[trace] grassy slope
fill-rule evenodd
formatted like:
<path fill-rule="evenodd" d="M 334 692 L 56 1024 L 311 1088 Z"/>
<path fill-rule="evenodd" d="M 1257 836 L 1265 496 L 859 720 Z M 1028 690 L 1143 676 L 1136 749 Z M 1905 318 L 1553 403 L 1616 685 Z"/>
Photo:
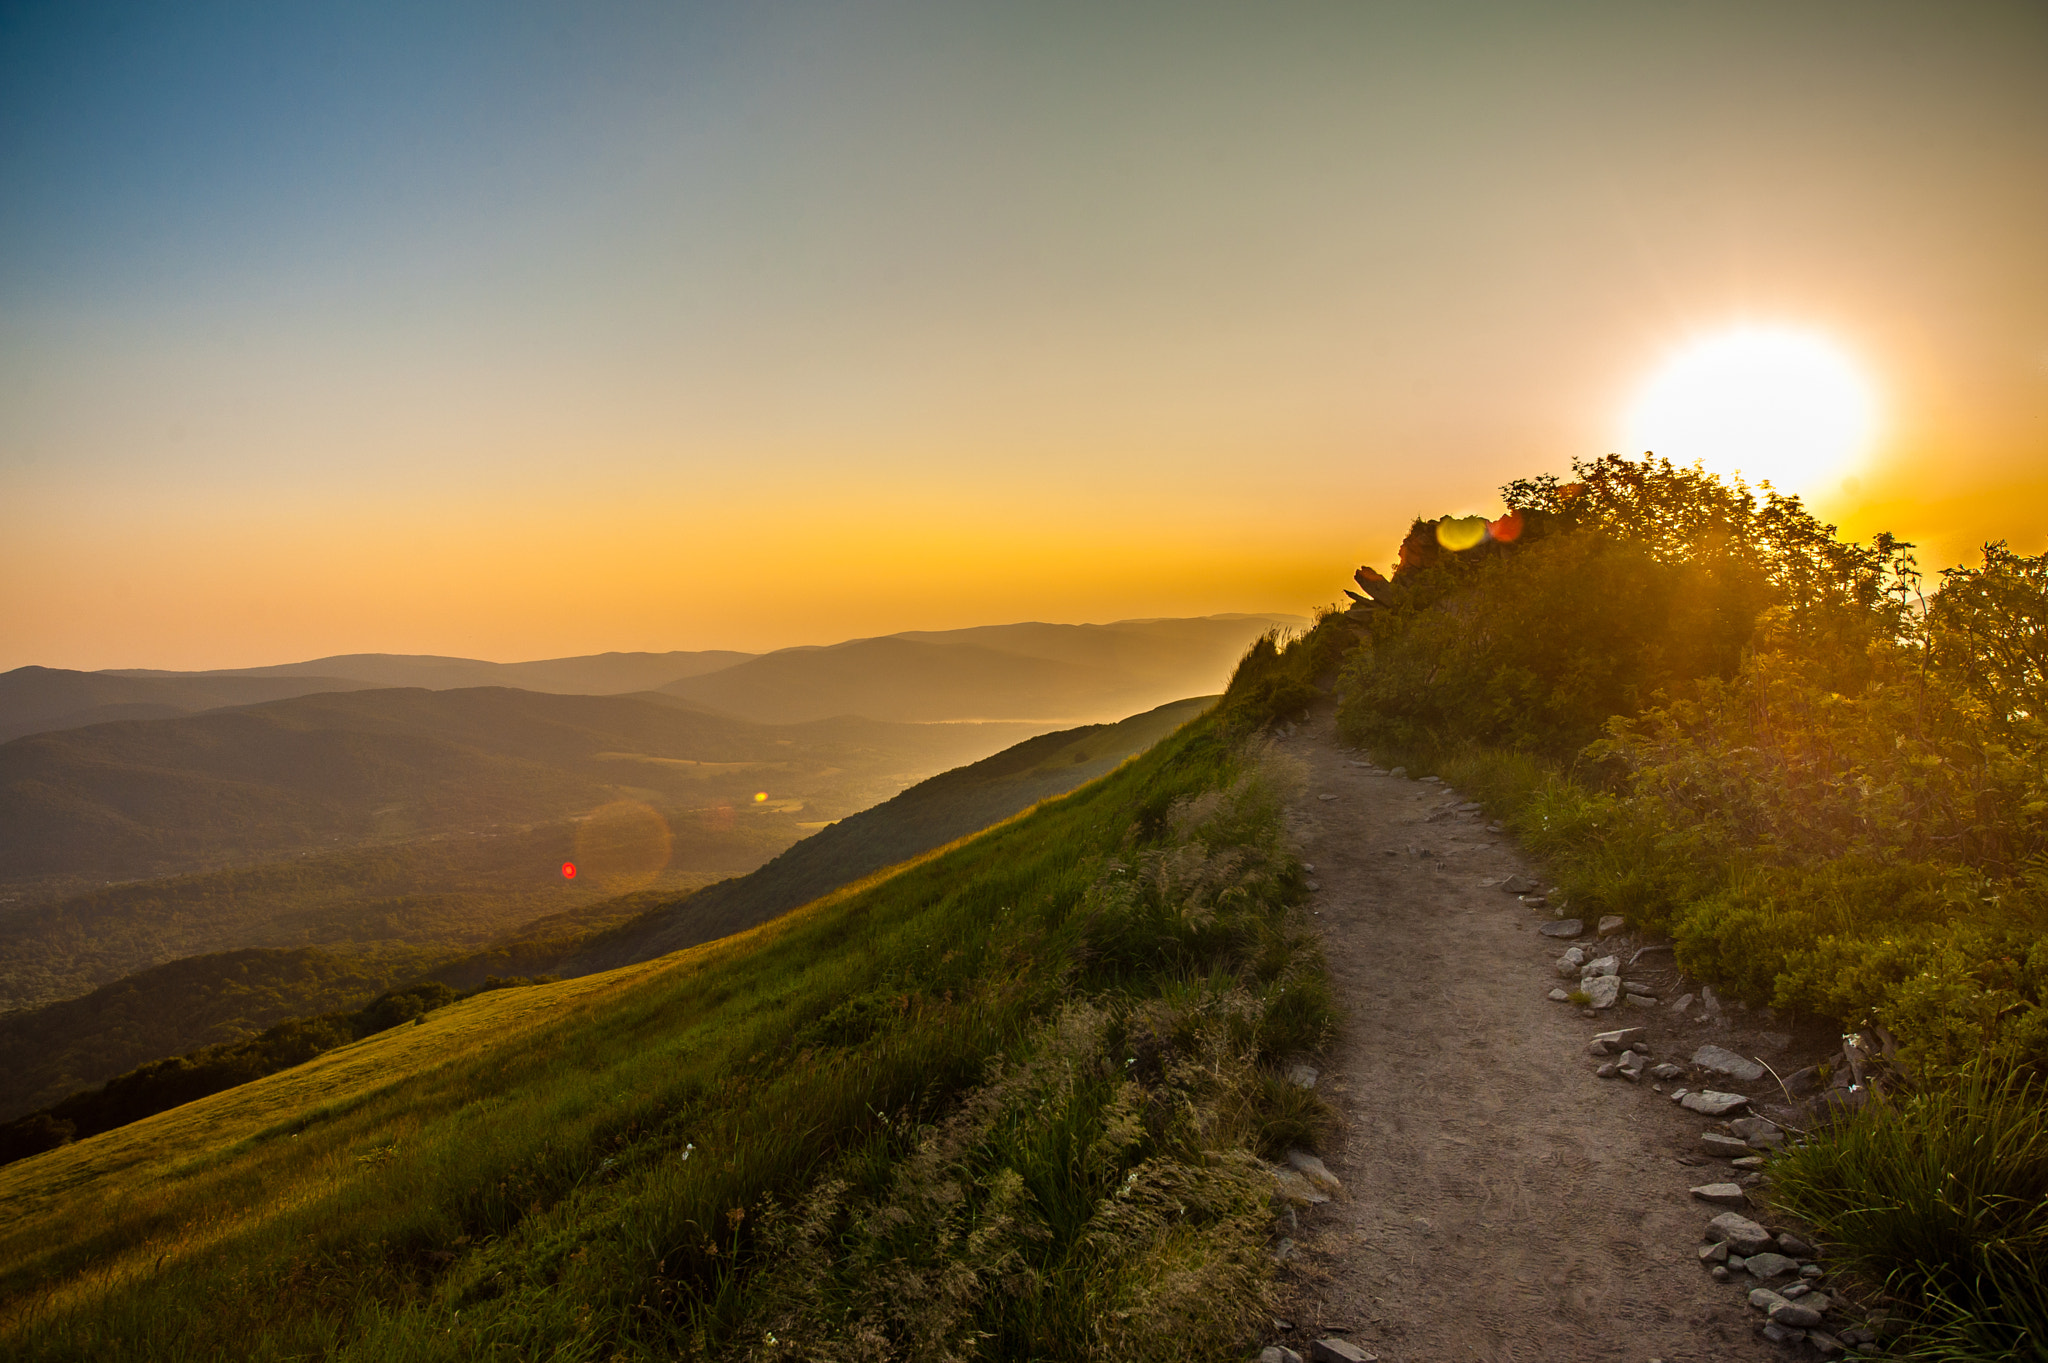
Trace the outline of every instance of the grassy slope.
<path fill-rule="evenodd" d="M 1064 1080 L 1070 1117 L 1043 1130 L 1030 1121 L 985 1144 L 1022 1171 L 1044 1235 L 1029 1239 L 1041 1291 L 975 1317 L 1012 1337 L 1000 1354 L 1068 1355 L 1107 1306 L 1146 1299 L 1131 1277 L 1166 1254 L 1185 1267 L 1203 1262 L 1191 1225 L 1130 1232 L 1142 1250 L 1120 1270 L 1081 1271 L 1104 1252 L 1080 1232 L 1126 1169 L 1148 1171 L 1194 1137 L 1110 1121 L 1131 1087 L 1108 1057 L 1131 1045 L 1152 1065 L 1238 1017 L 1239 1049 L 1312 1043 L 1322 1016 L 1299 950 L 1271 926 L 1288 872 L 1275 851 L 1227 862 L 1245 886 L 1234 919 L 1183 920 L 1178 909 L 1081 909 L 1109 859 L 1164 837 L 1174 802 L 1230 782 L 1238 762 L 1207 721 L 1099 782 L 984 835 L 743 935 L 652 963 L 555 985 L 483 996 L 288 1072 L 0 1170 L 0 1308 L 9 1347 L 24 1357 L 278 1357 L 312 1350 L 375 1358 L 471 1356 L 502 1345 L 525 1357 L 672 1356 L 679 1347 L 730 1353 L 761 1320 L 778 1260 L 756 1232 L 768 1198 L 800 1198 L 828 1170 L 876 1195 L 920 1144 L 917 1116 L 937 1113 L 983 1076 L 990 1055 L 1027 1056 L 1045 1018 L 1087 984 L 1128 1002 L 1178 990 L 1182 1019 L 1160 1043 L 1116 1042 L 1100 1024 L 1081 1090 Z M 1193 1282 L 1257 1280 L 1242 1213 L 1186 1196 L 1234 1247 Z M 1202 1290 L 1184 1310 L 1234 1311 L 1257 1296 Z M 1251 1140 L 1243 1114 L 1205 1126 L 1209 1143 Z M 1223 1356 L 1221 1335 L 1176 1343 L 1185 1356 Z M 1196 1160 L 1193 1182 L 1245 1190 Z M 1169 1066 L 1155 1078 L 1162 1090 L 1194 1081 Z M 1109 1149 L 1117 1158 L 1076 1162 L 1081 1147 Z M 1271 1095 L 1253 1076 L 1229 1091 Z"/>
<path fill-rule="evenodd" d="M 604 898 L 594 877 L 564 883 L 551 868 L 576 853 L 567 827 L 480 844 L 435 843 L 382 852 L 353 851 L 316 860 L 175 881 L 169 906 L 137 886 L 88 898 L 129 908 L 127 917 L 83 914 L 76 902 L 41 917 L 40 937 L 16 943 L 8 975 L 20 981 L 44 954 L 56 970 L 98 966 L 103 942 L 133 951 L 133 938 L 231 941 L 347 941 L 344 955 L 313 948 L 229 951 L 186 957 L 113 981 L 86 995 L 0 1017 L 0 1120 L 12 1119 L 154 1059 L 249 1036 L 284 1019 L 358 1006 L 382 990 L 427 975 L 470 989 L 489 975 L 586 974 L 735 932 L 995 823 L 1107 772 L 1213 703 L 1207 698 L 1174 703 L 1121 722 L 1040 736 L 976 763 L 933 777 L 886 802 L 822 829 L 770 863 L 677 903 L 677 885 L 713 869 L 716 855 L 751 861 L 777 848 L 751 820 L 719 832 L 674 818 L 675 857 L 666 886 L 619 898 Z M 522 890 L 493 892 L 475 873 L 453 885 L 443 879 L 482 849 L 491 847 L 546 871 Z M 452 957 L 486 931 L 516 923 L 517 931 L 486 949 Z M 571 908 L 534 920 L 535 913 L 555 903 Z"/>
<path fill-rule="evenodd" d="M 1064 793 L 1102 775 L 1208 708 L 1214 697 L 1173 702 L 1112 725 L 1090 726 L 1038 736 L 983 760 L 928 779 L 884 803 L 841 820 L 807 838 L 745 876 L 708 887 L 677 904 L 653 910 L 575 956 L 544 967 L 553 973 L 581 972 L 623 964 L 740 931 L 847 884 L 1013 816 L 1041 800 Z"/>
<path fill-rule="evenodd" d="M 241 867 L 99 888 L 49 905 L 34 905 L 0 915 L 0 1008 L 31 1008 L 80 995 L 168 961 L 238 949 L 331 947 L 359 954 L 444 955 L 478 949 L 546 915 L 591 911 L 620 892 L 599 873 L 564 880 L 560 863 L 580 856 L 576 824 L 564 821 L 474 838 L 431 839 L 390 846 L 358 847 Z M 746 872 L 802 836 L 795 818 L 771 812 L 670 814 L 671 858 L 657 887 L 673 894 Z"/>
<path fill-rule="evenodd" d="M 0 1016 L 0 1122 L 34 1111 L 149 1061 L 251 1036 L 278 1021 L 356 1007 L 390 987 L 416 978 L 431 961 L 423 953 L 345 954 L 315 949 L 281 950 L 249 949 L 180 959 L 122 979 L 80 997 Z"/>

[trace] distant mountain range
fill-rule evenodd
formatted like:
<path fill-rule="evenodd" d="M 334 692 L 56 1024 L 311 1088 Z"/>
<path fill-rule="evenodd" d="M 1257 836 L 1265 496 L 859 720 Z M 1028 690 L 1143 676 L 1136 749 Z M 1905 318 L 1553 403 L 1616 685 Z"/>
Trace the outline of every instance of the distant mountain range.
<path fill-rule="evenodd" d="M 143 669 L 115 670 L 94 675 L 147 679 L 247 678 L 251 679 L 342 678 L 368 685 L 436 690 L 496 686 L 559 694 L 611 695 L 658 689 L 666 683 L 728 667 L 757 655 L 742 652 L 711 650 L 658 653 L 622 652 L 516 663 L 504 663 L 429 655 L 351 654 L 281 665 L 191 673 Z"/>
<path fill-rule="evenodd" d="M 1051 724 L 1116 719 L 1184 695 L 1213 692 L 1252 639 L 1269 628 L 1306 626 L 1300 616 L 1232 614 L 1188 619 L 1128 620 L 1105 625 L 1019 624 L 907 633 L 758 655 L 729 651 L 615 653 L 514 663 L 425 655 L 353 654 L 264 667 L 191 672 L 135 669 L 83 672 L 29 666 L 0 675 L 0 740 L 121 720 L 156 719 L 325 692 L 412 687 L 434 690 L 499 687 L 554 694 L 617 695 L 659 691 L 703 708 L 765 723 L 789 723 L 851 714 L 893 721 L 1023 720 Z"/>
<path fill-rule="evenodd" d="M 1308 623 L 1295 617 L 1219 616 L 1196 619 L 1127 621 L 1106 625 L 1021 624 L 855 640 L 827 647 L 787 649 L 665 685 L 663 693 L 764 722 L 792 723 L 849 713 L 904 722 L 1010 718 L 1062 723 L 1112 721 L 1184 695 L 1215 693 L 1252 640 L 1270 628 Z"/>
<path fill-rule="evenodd" d="M 218 674 L 129 674 L 84 672 L 27 666 L 0 675 L 0 741 L 35 733 L 73 729 L 112 721 L 156 719 L 325 692 L 348 692 L 385 684 L 335 675 L 246 676 Z"/>

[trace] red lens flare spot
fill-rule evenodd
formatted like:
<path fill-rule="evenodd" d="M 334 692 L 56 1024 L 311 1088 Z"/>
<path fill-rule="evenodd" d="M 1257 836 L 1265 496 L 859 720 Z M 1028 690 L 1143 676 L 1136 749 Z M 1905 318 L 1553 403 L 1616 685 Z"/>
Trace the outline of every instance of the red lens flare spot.
<path fill-rule="evenodd" d="M 577 875 L 577 866 L 572 862 L 563 862 L 561 869 L 561 874 L 566 879 L 574 879 Z"/>
<path fill-rule="evenodd" d="M 1489 537 L 1496 542 L 1511 543 L 1518 539 L 1523 530 L 1523 517 L 1519 511 L 1511 511 L 1499 519 L 1489 522 L 1487 526 Z"/>

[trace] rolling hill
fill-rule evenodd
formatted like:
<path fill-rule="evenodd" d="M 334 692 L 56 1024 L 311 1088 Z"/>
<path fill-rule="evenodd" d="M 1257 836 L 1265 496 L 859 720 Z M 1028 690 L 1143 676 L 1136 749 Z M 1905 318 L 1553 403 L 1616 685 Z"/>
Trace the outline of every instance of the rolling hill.
<path fill-rule="evenodd" d="M 1216 698 L 1204 697 L 1175 702 L 1111 725 L 1098 725 L 1040 735 L 976 763 L 935 776 L 881 804 L 841 820 L 811 835 L 745 876 L 712 885 L 672 904 L 655 908 L 578 951 L 541 968 L 567 976 L 632 963 L 741 931 L 859 880 L 1019 814 L 1041 800 L 1066 793 L 1106 773 L 1201 714 Z"/>
<path fill-rule="evenodd" d="M 31 938 L 0 936 L 16 973 L 40 952 L 77 970 L 98 965 L 133 939 L 247 944 L 152 966 L 78 996 L 0 1016 L 0 1122 L 154 1059 L 246 1037 L 286 1018 L 358 1005 L 384 988 L 424 977 L 471 989 L 491 975 L 582 974 L 644 959 L 752 926 L 890 866 L 915 858 L 1101 776 L 1202 712 L 1208 698 L 1167 705 L 1119 723 L 1041 735 L 978 762 L 946 772 L 814 833 L 761 867 L 685 897 L 653 890 L 606 900 L 552 878 L 498 895 L 433 892 L 453 880 L 454 861 L 486 850 L 472 843 L 431 843 L 442 861 L 361 851 L 328 855 L 312 869 L 302 862 L 194 877 L 166 886 L 122 887 L 57 906 Z M 310 869 L 329 892 L 293 912 L 252 919 L 227 906 L 293 903 L 276 883 Z M 519 925 L 507 938 L 479 951 L 450 953 L 477 938 L 461 936 L 467 904 L 478 922 Z M 699 867 L 703 850 L 685 845 L 676 854 L 689 870 Z M 343 950 L 276 944 L 289 941 L 343 943 Z M 538 918 L 550 903 L 570 906 Z M 754 859 L 780 845 L 763 842 Z"/>
<path fill-rule="evenodd" d="M 176 674 L 128 675 L 26 666 L 0 675 L 0 742 L 28 734 L 69 729 L 118 720 L 164 718 L 219 708 L 252 704 L 310 694 L 365 689 L 378 683 L 332 675 L 249 676 Z"/>
<path fill-rule="evenodd" d="M 296 663 L 192 673 L 130 668 L 102 674 L 136 679 L 289 679 L 305 677 L 347 678 L 356 684 L 441 690 L 496 686 L 559 694 L 611 695 L 653 690 L 671 681 L 729 667 L 756 655 L 726 650 L 664 652 L 618 652 L 515 663 L 502 663 L 456 657 L 372 653 L 339 655 Z"/>
<path fill-rule="evenodd" d="M 719 671 L 671 682 L 661 691 L 714 709 L 764 722 L 794 723 L 848 713 L 897 721 L 1016 719 L 1066 724 L 1117 719 L 1186 695 L 1214 693 L 1253 639 L 1271 628 L 1307 623 L 1293 617 L 1232 615 L 1192 619 L 1128 621 L 1105 625 L 1020 624 L 854 640 L 826 647 L 783 649 Z"/>
<path fill-rule="evenodd" d="M 171 719 L 107 724 L 0 743 L 0 885 L 66 876 L 105 879 L 152 876 L 352 844 L 465 833 L 581 816 L 623 797 L 666 807 L 751 806 L 757 789 L 771 793 L 773 811 L 827 820 L 873 803 L 924 776 L 1007 745 L 1030 730 L 1019 726 L 909 726 L 850 719 L 777 728 L 703 713 L 660 697 L 590 697 L 479 688 L 453 691 L 382 689 L 320 695 Z"/>
<path fill-rule="evenodd" d="M 821 824 L 884 800 L 929 775 L 978 759 L 1035 731 L 1030 725 L 898 725 L 855 719 L 780 727 L 703 714 L 669 698 L 559 696 L 487 687 L 443 692 L 391 688 L 321 695 L 165 720 L 113 723 L 0 743 L 0 1009 L 51 1003 L 179 957 L 253 947 L 430 948 L 442 954 L 479 950 L 530 920 L 647 888 L 677 892 L 750 870 Z"/>

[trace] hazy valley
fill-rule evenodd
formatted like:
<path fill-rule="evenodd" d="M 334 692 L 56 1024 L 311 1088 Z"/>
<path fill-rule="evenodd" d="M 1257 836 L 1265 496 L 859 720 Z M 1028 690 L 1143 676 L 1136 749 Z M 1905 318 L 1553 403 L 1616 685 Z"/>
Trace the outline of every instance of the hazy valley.
<path fill-rule="evenodd" d="M 29 733 L 0 745 L 0 1010 L 0 1117 L 13 1116 L 153 1058 L 244 1038 L 284 1018 L 356 1005 L 383 989 L 430 976 L 469 988 L 489 974 L 581 973 L 733 932 L 1086 782 L 1155 740 L 1191 712 L 1152 706 L 1215 687 L 1266 617 L 1090 626 L 1010 626 L 873 640 L 772 654 L 633 654 L 516 665 L 370 654 L 211 674 L 88 674 L 29 668 L 0 677 L 0 714 Z M 1129 722 L 1045 734 L 1063 713 L 1106 714 L 1134 705 Z M 177 714 L 71 723 L 101 706 L 183 706 Z M 638 690 L 589 695 L 541 689 L 572 684 Z"/>

